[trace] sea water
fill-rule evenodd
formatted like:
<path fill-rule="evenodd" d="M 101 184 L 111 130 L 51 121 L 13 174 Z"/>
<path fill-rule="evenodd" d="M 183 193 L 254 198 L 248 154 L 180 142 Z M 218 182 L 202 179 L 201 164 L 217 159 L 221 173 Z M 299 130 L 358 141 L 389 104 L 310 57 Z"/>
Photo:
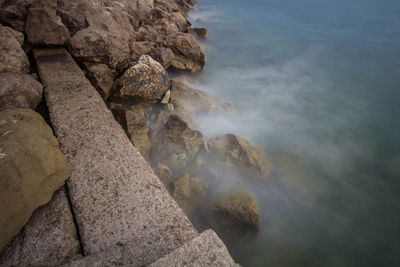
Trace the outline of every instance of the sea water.
<path fill-rule="evenodd" d="M 228 244 L 230 251 L 237 261 L 244 266 L 400 266 L 400 0 L 199 0 L 190 18 L 194 26 L 208 28 L 207 39 L 201 43 L 207 59 L 204 71 L 195 77 L 194 87 L 216 96 L 219 102 L 233 102 L 236 111 L 216 113 L 198 118 L 203 132 L 207 136 L 229 132 L 242 136 L 263 150 L 271 166 L 272 175 L 266 182 L 253 182 L 251 189 L 258 203 L 261 217 L 261 227 L 256 237 L 236 244 Z"/>

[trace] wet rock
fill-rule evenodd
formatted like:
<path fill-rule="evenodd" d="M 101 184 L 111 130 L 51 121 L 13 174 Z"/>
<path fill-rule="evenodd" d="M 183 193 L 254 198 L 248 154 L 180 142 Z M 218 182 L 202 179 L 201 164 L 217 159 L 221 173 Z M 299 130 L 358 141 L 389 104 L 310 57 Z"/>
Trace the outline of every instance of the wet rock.
<path fill-rule="evenodd" d="M 41 102 L 42 98 L 43 86 L 37 81 L 28 74 L 5 72 L 0 72 L 0 111 L 5 109 L 18 108 L 26 108 L 35 109 L 37 105 Z"/>
<path fill-rule="evenodd" d="M 0 255 L 0 266 L 57 266 L 67 261 L 72 257 L 80 254 L 80 247 L 75 225 L 68 201 L 67 192 L 66 194 L 65 186 L 55 192 L 50 202 L 36 210 L 32 215 L 28 222 L 13 240 L 3 250 Z"/>
<path fill-rule="evenodd" d="M 233 170 L 237 171 L 243 175 L 253 177 L 267 177 L 270 173 L 270 169 L 266 159 L 262 152 L 245 139 L 231 134 L 225 134 L 227 135 L 218 136 L 212 139 L 208 142 L 209 156 L 210 161 L 215 163 L 216 165 L 224 170 Z"/>
<path fill-rule="evenodd" d="M 56 14 L 57 8 L 57 0 L 38 0 L 29 8 L 25 28 L 25 33 L 26 31 L 28 41 L 33 44 L 40 45 L 64 45 L 68 43 L 70 38 L 70 34 L 68 30 L 62 22 L 60 17 Z"/>
<path fill-rule="evenodd" d="M 4 1 L 0 1 L 0 20 L 5 22 L 11 25 L 12 27 L 20 32 L 24 32 L 24 30 L 26 18 L 28 11 L 27 12 L 28 7 L 32 4 L 33 0 L 10 0 L 6 1 L 2 0 Z"/>
<path fill-rule="evenodd" d="M 179 117 L 175 115 L 171 115 L 165 125 L 151 137 L 151 141 L 152 145 L 151 150 L 151 161 L 155 167 L 159 162 L 167 165 L 175 175 L 179 175 L 192 160 L 200 148 L 203 143 L 203 138 L 202 134 L 189 128 L 186 122 L 185 122 Z"/>
<path fill-rule="evenodd" d="M 248 193 L 244 191 L 240 191 L 227 194 L 215 202 L 210 209 L 212 222 L 217 232 L 224 234 L 234 233 L 240 235 L 257 232 L 260 225 L 260 218 L 257 204 L 253 197 Z"/>
<path fill-rule="evenodd" d="M 174 54 L 171 64 L 174 68 L 185 70 L 189 70 L 193 72 L 200 71 L 203 67 L 205 63 L 205 57 L 195 39 L 191 34 L 183 33 L 173 33 L 166 36 L 166 41 L 165 39 L 166 46 L 172 50 Z"/>
<path fill-rule="evenodd" d="M 180 207 L 184 210 L 186 214 L 190 217 L 193 211 L 201 202 L 205 196 L 208 186 L 206 182 L 196 177 L 193 177 L 186 173 L 176 179 L 173 183 L 173 193 L 172 195 Z"/>
<path fill-rule="evenodd" d="M 167 72 L 160 64 L 147 55 L 143 55 L 136 64 L 127 69 L 121 77 L 116 82 L 115 87 L 118 96 L 128 98 L 139 99 L 144 102 L 149 103 L 155 103 L 161 100 L 166 91 L 168 90 L 170 85 Z"/>
<path fill-rule="evenodd" d="M 191 28 L 191 29 L 196 35 L 199 39 L 205 39 L 207 34 L 207 29 L 205 28 Z"/>
<path fill-rule="evenodd" d="M 109 97 L 112 87 L 113 89 L 114 83 L 114 76 L 113 74 L 107 66 L 107 65 L 103 64 L 87 62 L 84 63 L 84 64 L 87 71 L 87 75 L 89 79 L 94 86 L 103 98 L 105 100 Z"/>
<path fill-rule="evenodd" d="M 66 159 L 58 147 L 58 143 L 51 130 L 42 117 L 34 111 L 27 109 L 9 109 L 0 112 L 0 196 L 2 205 L 0 212 L 2 215 L 0 218 L 0 249 L 11 240 L 21 229 L 26 223 L 34 210 L 40 206 L 48 202 L 55 191 L 63 185 L 65 180 L 69 177 L 70 171 Z"/>
<path fill-rule="evenodd" d="M 185 84 L 179 81 L 171 80 L 171 101 L 174 105 L 179 106 L 183 106 L 187 108 L 194 113 L 202 113 L 217 110 L 217 107 L 212 97 L 206 93 L 195 89 L 191 88 Z"/>
<path fill-rule="evenodd" d="M 0 25 L 0 71 L 7 71 L 27 73 L 29 72 L 29 61 L 19 42 L 10 32 L 6 27 Z"/>

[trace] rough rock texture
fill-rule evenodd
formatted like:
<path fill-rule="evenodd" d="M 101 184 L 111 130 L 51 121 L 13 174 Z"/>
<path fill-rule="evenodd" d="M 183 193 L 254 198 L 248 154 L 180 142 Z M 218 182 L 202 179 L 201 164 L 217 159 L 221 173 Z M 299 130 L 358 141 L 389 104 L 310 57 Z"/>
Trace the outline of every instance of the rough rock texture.
<path fill-rule="evenodd" d="M 207 230 L 200 234 L 199 236 L 185 244 L 182 247 L 149 265 L 152 267 L 177 266 L 240 266 L 234 262 L 229 253 L 226 247 L 213 230 Z"/>
<path fill-rule="evenodd" d="M 9 71 L 27 73 L 29 72 L 29 61 L 19 42 L 10 32 L 7 28 L 0 25 L 0 71 Z"/>
<path fill-rule="evenodd" d="M 151 53 L 151 56 L 157 61 L 166 69 L 170 66 L 174 57 L 174 55 L 171 49 L 167 48 L 160 47 L 160 48 Z"/>
<path fill-rule="evenodd" d="M 57 6 L 57 0 L 38 0 L 29 8 L 25 28 L 25 33 L 26 31 L 28 41 L 33 44 L 40 45 L 62 45 L 67 44 L 70 38 L 70 34 L 68 30 L 62 22 L 60 17 L 56 14 Z"/>
<path fill-rule="evenodd" d="M 150 156 L 150 150 L 151 144 L 148 135 L 143 107 L 139 105 L 136 105 L 125 111 L 125 117 L 127 125 L 127 130 L 130 139 L 134 145 L 139 151 L 144 158 L 149 162 Z"/>
<path fill-rule="evenodd" d="M 205 39 L 207 34 L 207 29 L 205 28 L 191 28 L 191 29 L 196 35 L 199 39 Z"/>
<path fill-rule="evenodd" d="M 164 68 L 157 62 L 147 55 L 143 55 L 136 64 L 127 69 L 121 77 L 116 82 L 115 86 L 119 96 L 139 99 L 147 103 L 155 103 L 161 100 L 164 94 L 169 88 L 169 83 L 168 74 Z"/>
<path fill-rule="evenodd" d="M 207 189 L 207 183 L 199 178 L 190 176 L 189 174 L 185 174 L 175 179 L 173 183 L 173 197 L 181 208 L 182 208 L 189 217 L 191 216 L 192 212 L 196 207 L 202 201 L 205 196 Z"/>
<path fill-rule="evenodd" d="M 253 197 L 248 192 L 234 192 L 222 197 L 211 207 L 211 217 L 213 221 L 214 227 L 218 232 L 228 232 L 238 234 L 245 234 L 249 232 L 257 232 L 260 224 L 260 218 L 257 204 Z"/>
<path fill-rule="evenodd" d="M 177 69 L 190 70 L 193 72 L 200 71 L 203 67 L 205 63 L 205 57 L 195 39 L 191 34 L 178 32 L 180 33 L 172 33 L 166 36 L 166 46 L 172 50 L 174 54 L 174 58 L 172 60 L 171 65 Z"/>
<path fill-rule="evenodd" d="M 0 2 L 0 20 L 5 22 L 9 24 L 15 29 L 21 32 L 24 32 L 24 28 L 27 14 L 27 8 L 32 4 L 33 0 L 3 0 L 1 1 Z"/>
<path fill-rule="evenodd" d="M 58 147 L 58 143 L 50 128 L 39 114 L 29 109 L 9 109 L 0 112 L 0 199 L 2 204 L 0 207 L 0 250 L 18 233 L 28 220 L 34 210 L 49 201 L 54 192 L 63 185 L 65 180 L 69 177 L 70 171 L 66 159 Z"/>
<path fill-rule="evenodd" d="M 0 111 L 5 109 L 16 108 L 28 108 L 35 109 L 37 105 L 41 102 L 42 98 L 42 93 L 43 89 L 42 85 L 28 74 L 15 73 L 9 72 L 0 72 Z"/>
<path fill-rule="evenodd" d="M 163 163 L 169 167 L 175 175 L 180 175 L 182 170 L 190 163 L 203 144 L 204 143 L 202 134 L 200 132 L 190 129 L 186 123 L 176 115 L 171 115 L 163 128 L 156 132 L 154 136 L 151 137 L 152 146 L 151 151 L 151 160 L 154 166 L 159 163 Z"/>
<path fill-rule="evenodd" d="M 265 177 L 269 176 L 270 172 L 269 166 L 265 157 L 261 151 L 246 140 L 232 134 L 225 134 L 227 135 L 218 136 L 212 139 L 208 143 L 209 155 L 209 159 L 218 166 L 225 169 L 231 169 L 239 171 L 243 175 L 253 177 Z"/>
<path fill-rule="evenodd" d="M 209 112 L 213 110 L 217 110 L 217 107 L 212 97 L 206 93 L 195 89 L 191 88 L 185 84 L 179 81 L 171 80 L 171 101 L 174 105 L 178 106 L 182 106 L 187 108 L 194 113 L 198 113 Z"/>
<path fill-rule="evenodd" d="M 24 34 L 18 31 L 17 31 L 10 27 L 5 26 L 4 28 L 18 41 L 21 46 L 22 47 L 24 43 L 24 38 L 25 40 Z"/>
<path fill-rule="evenodd" d="M 84 64 L 87 71 L 87 75 L 89 79 L 94 86 L 103 98 L 105 101 L 110 95 L 111 89 L 113 88 L 114 84 L 114 76 L 113 74 L 107 66 L 108 65 L 102 64 L 87 62 L 85 62 Z"/>
<path fill-rule="evenodd" d="M 28 222 L 11 243 L 4 249 L 0 255 L 0 266 L 56 266 L 66 262 L 72 257 L 80 253 L 80 247 L 76 230 L 64 186 L 55 193 L 50 202 L 36 210 L 32 215 Z"/>
<path fill-rule="evenodd" d="M 84 255 L 96 255 L 102 255 L 106 252 L 118 253 L 135 266 L 149 263 L 174 250 L 186 242 L 197 236 L 197 232 L 169 194 L 151 168 L 132 144 L 121 127 L 114 119 L 112 114 L 68 53 L 63 49 L 50 49 L 46 50 L 33 50 L 41 79 L 45 88 L 46 98 L 52 123 L 63 150 L 69 161 L 72 172 L 68 184 L 71 201 L 81 237 Z"/>

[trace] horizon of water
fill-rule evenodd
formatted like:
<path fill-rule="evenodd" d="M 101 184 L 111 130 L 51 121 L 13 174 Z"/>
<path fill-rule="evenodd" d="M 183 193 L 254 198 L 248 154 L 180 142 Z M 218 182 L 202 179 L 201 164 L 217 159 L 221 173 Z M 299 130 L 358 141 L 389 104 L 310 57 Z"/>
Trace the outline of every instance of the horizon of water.
<path fill-rule="evenodd" d="M 400 2 L 393 0 L 380 1 L 374 0 L 303 0 L 252 0 L 246 1 L 198 0 L 190 19 L 194 26 L 208 28 L 207 38 L 202 44 L 207 60 L 204 70 L 191 80 L 194 87 L 214 95 L 221 102 L 234 102 L 237 111 L 230 113 L 222 112 L 198 118 L 203 133 L 207 136 L 229 132 L 244 137 L 263 150 L 271 166 L 272 174 L 267 182 L 249 184 L 258 204 L 261 218 L 261 229 L 255 238 L 239 244 L 228 244 L 230 251 L 237 261 L 244 266 L 398 266 L 400 262 L 400 20 Z"/>

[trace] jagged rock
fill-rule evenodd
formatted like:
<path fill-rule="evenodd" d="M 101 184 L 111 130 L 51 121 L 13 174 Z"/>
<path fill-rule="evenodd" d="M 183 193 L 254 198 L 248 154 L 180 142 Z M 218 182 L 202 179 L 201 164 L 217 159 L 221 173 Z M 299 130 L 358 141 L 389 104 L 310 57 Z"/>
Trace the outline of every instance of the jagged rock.
<path fill-rule="evenodd" d="M 209 154 L 208 155 L 210 161 L 214 163 L 219 167 L 225 170 L 234 170 L 246 176 L 257 177 L 267 177 L 270 173 L 270 168 L 264 155 L 261 151 L 246 140 L 232 134 L 225 134 L 227 135 L 218 136 L 210 140 L 208 143 Z"/>
<path fill-rule="evenodd" d="M 141 56 L 144 55 L 152 55 L 157 48 L 157 46 L 154 42 L 146 41 L 135 41 L 130 44 L 131 52 L 132 50 L 131 59 L 133 61 L 138 61 Z"/>
<path fill-rule="evenodd" d="M 48 202 L 55 191 L 63 185 L 65 180 L 69 177 L 70 171 L 66 159 L 58 147 L 58 143 L 50 128 L 39 114 L 29 109 L 9 109 L 0 112 L 0 197 L 1 201 L 0 212 L 0 249 L 11 240 L 21 229 L 26 223 L 34 210 L 40 206 Z"/>
<path fill-rule="evenodd" d="M 62 22 L 60 17 L 56 14 L 57 8 L 57 0 L 38 0 L 29 8 L 25 28 L 25 33 L 26 31 L 28 41 L 33 44 L 40 45 L 63 45 L 67 44 L 70 38 L 70 34 L 68 30 Z"/>
<path fill-rule="evenodd" d="M 230 193 L 222 197 L 213 204 L 210 209 L 211 214 L 210 215 L 214 229 L 223 234 L 232 233 L 242 235 L 249 233 L 253 233 L 258 231 L 260 224 L 260 218 L 257 204 L 253 197 L 248 192 L 243 191 L 237 192 Z"/>
<path fill-rule="evenodd" d="M 0 266 L 57 266 L 64 263 L 74 256 L 80 254 L 80 247 L 76 229 L 68 201 L 68 197 L 64 186 L 55 192 L 50 202 L 36 210 L 32 215 L 28 222 L 9 245 L 4 248 L 0 255 Z"/>
<path fill-rule="evenodd" d="M 154 51 L 151 55 L 156 61 L 158 61 L 166 70 L 171 64 L 172 60 L 174 57 L 174 55 L 171 49 L 167 48 L 160 47 Z"/>
<path fill-rule="evenodd" d="M 25 40 L 24 34 L 18 31 L 17 31 L 10 27 L 5 26 L 4 28 L 18 41 L 21 46 L 22 47 L 24 43 L 24 38 Z"/>
<path fill-rule="evenodd" d="M 103 98 L 105 100 L 109 97 L 112 87 L 113 89 L 114 83 L 114 76 L 113 74 L 107 66 L 108 65 L 95 63 L 88 62 L 84 62 L 87 71 L 87 75 L 89 79 L 100 94 Z"/>
<path fill-rule="evenodd" d="M 33 0 L 6 0 L 8 1 L 2 0 L 4 1 L 0 1 L 0 20 L 1 20 L 9 24 L 15 29 L 21 32 L 24 32 L 24 30 L 28 7 L 32 4 Z"/>
<path fill-rule="evenodd" d="M 61 18 L 63 23 L 68 29 L 72 36 L 76 34 L 78 31 L 82 30 L 88 26 L 85 18 L 87 13 L 91 11 L 94 7 L 92 1 L 82 0 L 76 0 L 72 1 L 68 0 L 57 0 L 57 13 Z"/>
<path fill-rule="evenodd" d="M 172 66 L 178 69 L 189 70 L 193 72 L 200 71 L 203 67 L 205 63 L 205 57 L 195 39 L 191 34 L 183 33 L 173 33 L 166 36 L 166 46 L 172 50 L 174 54 L 174 57 L 171 63 Z"/>
<path fill-rule="evenodd" d="M 191 28 L 191 30 L 195 33 L 197 37 L 201 39 L 205 39 L 207 34 L 207 29 L 205 28 Z"/>
<path fill-rule="evenodd" d="M 7 71 L 27 73 L 29 72 L 29 61 L 19 42 L 10 32 L 6 27 L 0 25 L 0 71 Z"/>
<path fill-rule="evenodd" d="M 177 178 L 173 183 L 173 193 L 172 195 L 178 204 L 185 212 L 190 218 L 192 212 L 201 202 L 205 196 L 206 192 L 208 186 L 206 182 L 196 177 L 193 177 L 186 173 Z"/>
<path fill-rule="evenodd" d="M 188 21 L 182 14 L 181 12 L 166 12 L 158 8 L 154 8 L 149 14 L 149 18 L 146 22 L 146 24 L 152 25 L 154 29 L 158 32 L 165 35 L 176 32 L 184 32 L 189 30 L 191 25 Z"/>
<path fill-rule="evenodd" d="M 202 134 L 189 128 L 186 122 L 185 122 L 179 117 L 175 115 L 171 115 L 165 125 L 151 137 L 151 161 L 155 167 L 159 162 L 167 165 L 175 175 L 180 175 L 182 170 L 190 163 L 202 145 L 203 143 L 203 138 Z"/>
<path fill-rule="evenodd" d="M 175 80 L 171 80 L 171 101 L 174 105 L 179 106 L 183 106 L 189 109 L 191 112 L 196 113 L 208 112 L 213 110 L 217 110 L 217 107 L 212 97 L 206 93 L 195 89 L 191 88 L 183 83 Z"/>
<path fill-rule="evenodd" d="M 164 94 L 169 88 L 170 82 L 169 84 L 168 74 L 164 68 L 157 62 L 147 55 L 143 55 L 136 64 L 127 69 L 121 77 L 117 80 L 115 85 L 118 96 L 130 98 L 139 99 L 147 103 L 155 103 L 161 100 Z"/>
<path fill-rule="evenodd" d="M 127 131 L 129 134 L 131 140 L 135 147 L 137 147 L 143 157 L 149 162 L 151 144 L 148 135 L 144 111 L 142 106 L 136 105 L 130 108 L 130 109 L 125 111 L 125 116 L 127 124 Z"/>
<path fill-rule="evenodd" d="M 169 89 L 165 94 L 161 101 L 162 104 L 168 104 L 170 99 L 170 95 L 171 93 Z"/>
<path fill-rule="evenodd" d="M 138 29 L 136 39 L 138 41 L 147 41 L 151 42 L 160 43 L 162 40 L 162 35 L 153 27 L 149 25 L 143 25 Z"/>
<path fill-rule="evenodd" d="M 5 109 L 18 108 L 28 108 L 35 109 L 37 105 L 41 102 L 42 96 L 43 86 L 37 81 L 28 74 L 5 72 L 0 72 L 0 111 Z"/>

